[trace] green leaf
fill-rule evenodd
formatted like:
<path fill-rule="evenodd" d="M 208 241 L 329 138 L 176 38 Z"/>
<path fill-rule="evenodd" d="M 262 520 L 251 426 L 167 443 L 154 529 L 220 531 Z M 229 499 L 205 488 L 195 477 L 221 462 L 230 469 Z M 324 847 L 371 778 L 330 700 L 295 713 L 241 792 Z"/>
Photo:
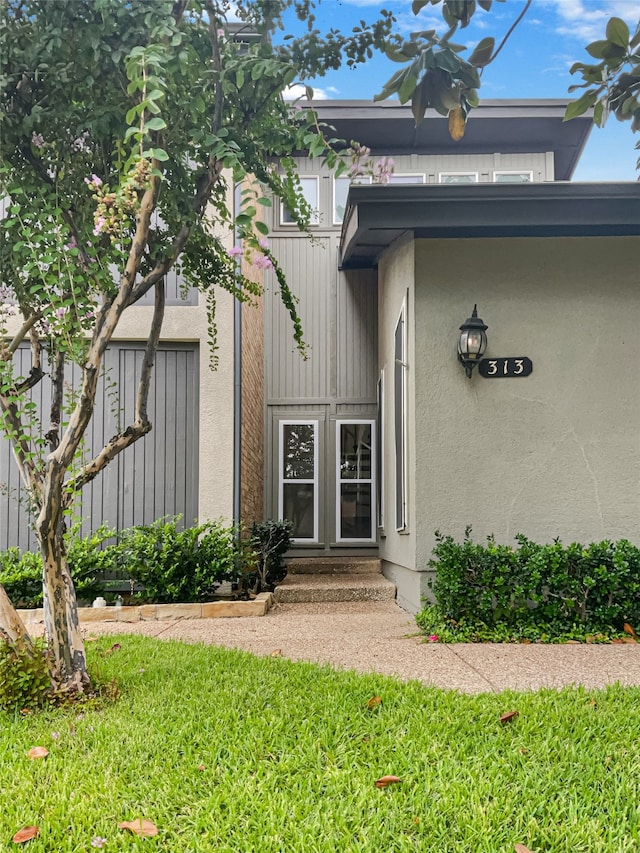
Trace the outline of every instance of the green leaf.
<path fill-rule="evenodd" d="M 167 126 L 165 120 L 158 116 L 156 116 L 145 122 L 145 129 L 153 131 L 158 131 L 166 128 Z"/>
<path fill-rule="evenodd" d="M 129 110 L 126 114 L 125 119 L 126 123 L 129 125 L 133 124 L 138 114 L 138 107 L 136 106 Z"/>
<path fill-rule="evenodd" d="M 603 127 L 604 123 L 603 119 L 604 115 L 604 108 L 602 102 L 598 102 L 595 106 L 593 120 L 597 127 Z"/>
<path fill-rule="evenodd" d="M 484 11 L 489 12 L 491 8 L 492 4 L 492 0 L 478 0 L 478 4 Z"/>
<path fill-rule="evenodd" d="M 408 74 L 398 91 L 398 98 L 401 104 L 406 103 L 413 94 L 418 81 L 416 76 L 412 74 Z"/>
<path fill-rule="evenodd" d="M 606 37 L 608 41 L 621 47 L 626 49 L 630 39 L 630 33 L 627 24 L 621 19 L 617 17 L 612 17 L 609 21 L 606 28 Z"/>
<path fill-rule="evenodd" d="M 412 13 L 417 16 L 421 10 L 431 1 L 429 0 L 413 0 L 412 5 Z"/>
<path fill-rule="evenodd" d="M 568 121 L 583 114 L 591 107 L 595 104 L 598 97 L 597 91 L 593 90 L 588 90 L 578 99 L 568 104 L 563 120 L 564 121 Z"/>
<path fill-rule="evenodd" d="M 265 236 L 269 234 L 269 230 L 268 226 L 263 222 L 257 219 L 254 224 L 257 231 L 258 231 Z"/>
<path fill-rule="evenodd" d="M 600 59 L 605 58 L 605 51 L 609 43 L 607 40 L 598 40 L 593 42 L 586 46 L 586 49 L 589 54 L 595 58 Z"/>
<path fill-rule="evenodd" d="M 415 89 L 412 98 L 412 111 L 414 118 L 415 126 L 418 127 L 424 119 L 425 114 L 429 101 L 427 91 L 427 80 L 425 76 L 419 85 Z"/>
<path fill-rule="evenodd" d="M 473 67 L 485 67 L 491 60 L 495 45 L 495 39 L 492 37 L 488 37 L 481 40 L 478 44 L 469 58 L 468 61 Z"/>
<path fill-rule="evenodd" d="M 159 161 L 165 161 L 169 160 L 169 156 L 165 150 L 161 148 L 151 148 L 148 152 L 153 158 Z"/>

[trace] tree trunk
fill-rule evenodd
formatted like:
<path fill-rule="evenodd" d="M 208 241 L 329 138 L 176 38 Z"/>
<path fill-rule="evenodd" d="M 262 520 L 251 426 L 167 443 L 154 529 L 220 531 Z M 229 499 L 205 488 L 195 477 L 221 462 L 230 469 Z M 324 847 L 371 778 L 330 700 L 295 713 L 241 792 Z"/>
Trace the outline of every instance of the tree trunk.
<path fill-rule="evenodd" d="M 20 643 L 30 648 L 32 647 L 32 641 L 19 615 L 13 606 L 3 586 L 0 584 L 0 638 L 4 639 L 12 645 Z"/>
<path fill-rule="evenodd" d="M 63 539 L 64 521 L 62 511 L 64 479 L 64 468 L 50 462 L 45 481 L 42 508 L 37 520 L 36 529 L 43 560 L 43 577 L 45 630 L 54 669 L 54 678 L 57 685 L 63 689 L 81 691 L 89 685 L 90 681 L 87 670 L 85 650 L 79 623 L 76 594 L 68 567 Z"/>

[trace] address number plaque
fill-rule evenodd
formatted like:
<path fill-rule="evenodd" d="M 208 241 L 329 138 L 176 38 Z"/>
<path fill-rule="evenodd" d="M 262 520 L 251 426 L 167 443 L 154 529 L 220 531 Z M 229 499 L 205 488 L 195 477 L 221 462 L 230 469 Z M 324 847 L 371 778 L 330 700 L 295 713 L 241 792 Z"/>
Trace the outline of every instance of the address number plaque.
<path fill-rule="evenodd" d="M 491 359 L 482 359 L 479 363 L 479 371 L 480 375 L 486 378 L 525 377 L 531 374 L 532 370 L 532 361 L 527 357 L 502 357 Z"/>

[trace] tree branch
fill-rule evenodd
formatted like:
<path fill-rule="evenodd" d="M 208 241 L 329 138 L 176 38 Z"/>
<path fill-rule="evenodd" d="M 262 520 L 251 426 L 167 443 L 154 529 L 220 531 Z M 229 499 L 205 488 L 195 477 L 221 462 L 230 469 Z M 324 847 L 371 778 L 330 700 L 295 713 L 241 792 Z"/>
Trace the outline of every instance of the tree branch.
<path fill-rule="evenodd" d="M 6 350 L 7 355 L 8 357 L 12 356 L 24 340 L 31 330 L 35 323 L 39 321 L 43 316 L 43 312 L 38 312 L 28 318 L 23 324 L 20 330 L 16 334 Z"/>
<path fill-rule="evenodd" d="M 496 50 L 491 57 L 487 65 L 494 61 L 497 57 L 505 45 L 507 41 L 517 26 L 520 22 L 531 5 L 532 0 L 526 0 L 525 6 L 504 37 Z"/>
<path fill-rule="evenodd" d="M 155 284 L 155 297 L 154 312 L 150 331 L 145 350 L 136 399 L 134 422 L 122 432 L 111 438 L 99 453 L 88 463 L 84 466 L 78 474 L 66 483 L 65 506 L 71 501 L 73 493 L 80 490 L 91 481 L 118 455 L 128 447 L 151 430 L 152 426 L 148 418 L 147 408 L 151 377 L 161 331 L 164 314 L 165 302 L 164 282 L 160 281 Z"/>
<path fill-rule="evenodd" d="M 59 349 L 56 353 L 56 359 L 51 379 L 53 388 L 50 412 L 50 430 L 44 435 L 49 444 L 52 453 L 59 446 L 60 435 L 61 413 L 63 398 L 64 368 L 65 359 L 63 353 Z"/>

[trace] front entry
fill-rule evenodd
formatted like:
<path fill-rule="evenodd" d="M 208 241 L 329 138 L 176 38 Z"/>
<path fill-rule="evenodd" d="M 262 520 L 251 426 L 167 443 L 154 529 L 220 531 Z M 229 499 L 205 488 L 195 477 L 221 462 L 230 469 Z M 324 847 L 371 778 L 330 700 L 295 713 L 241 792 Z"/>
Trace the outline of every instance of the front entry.
<path fill-rule="evenodd" d="M 364 547 L 376 544 L 375 480 L 376 426 L 373 418 L 324 417 L 324 413 L 318 413 L 318 417 L 277 419 L 277 431 L 277 518 L 291 520 L 295 546 L 326 550 L 360 545 Z"/>

